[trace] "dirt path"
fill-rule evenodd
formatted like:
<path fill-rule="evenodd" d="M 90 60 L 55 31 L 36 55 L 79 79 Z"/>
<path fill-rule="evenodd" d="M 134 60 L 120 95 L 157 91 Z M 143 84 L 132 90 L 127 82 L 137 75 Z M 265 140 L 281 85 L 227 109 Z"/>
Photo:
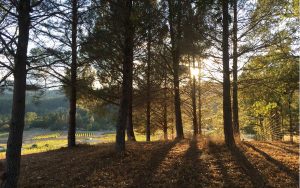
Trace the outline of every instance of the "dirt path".
<path fill-rule="evenodd" d="M 298 187 L 298 180 L 295 176 L 298 172 L 299 163 L 294 152 L 290 152 L 292 157 L 279 147 L 273 146 L 260 142 L 245 142 L 235 149 L 229 149 L 221 143 L 212 141 L 205 139 L 186 139 L 179 141 L 140 143 L 127 143 L 127 151 L 125 155 L 121 157 L 114 152 L 113 144 L 102 144 L 94 146 L 82 146 L 72 149 L 64 149 L 43 153 L 23 156 L 22 163 L 22 173 L 20 181 L 21 187 L 213 187 Z M 291 145 L 290 151 L 295 149 Z M 271 160 L 266 155 L 271 156 Z M 279 169 L 278 164 L 282 165 Z"/>

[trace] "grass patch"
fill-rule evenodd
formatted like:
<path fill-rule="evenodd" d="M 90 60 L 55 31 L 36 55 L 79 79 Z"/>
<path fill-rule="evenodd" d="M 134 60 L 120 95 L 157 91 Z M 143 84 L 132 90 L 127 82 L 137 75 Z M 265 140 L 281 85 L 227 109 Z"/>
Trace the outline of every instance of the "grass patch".
<path fill-rule="evenodd" d="M 23 144 L 22 147 L 22 155 L 24 155 L 43 152 L 59 149 L 67 146 L 67 139 L 63 138 L 59 138 L 61 135 L 61 133 L 52 133 L 48 134 L 38 135 L 32 138 L 33 142 L 29 144 Z M 102 135 L 98 137 L 95 137 L 92 139 L 97 141 L 92 143 L 90 144 L 109 143 L 114 143 L 115 141 L 116 134 L 114 133 L 108 133 Z M 135 134 L 136 139 L 138 142 L 142 142 L 146 141 L 146 137 L 144 134 L 136 133 Z M 76 133 L 76 137 L 78 137 L 82 138 L 95 136 L 94 133 L 82 133 L 78 132 L 80 133 Z M 156 135 L 151 135 L 151 141 L 155 141 L 162 140 L 163 136 L 160 134 L 154 134 Z M 5 150 L 1 152 L 0 153 L 0 159 L 5 159 L 6 144 L 0 144 Z M 126 139 L 127 141 L 127 136 Z"/>
<path fill-rule="evenodd" d="M 34 143 L 28 144 L 23 144 L 21 154 L 23 155 L 36 153 L 45 152 L 47 151 L 59 149 L 67 146 L 67 140 L 65 139 L 61 139 L 59 140 L 48 140 L 38 141 Z M 0 159 L 4 159 L 5 157 L 5 151 L 0 153 Z M 6 148 L 6 144 L 2 144 L 0 145 Z"/>
<path fill-rule="evenodd" d="M 33 137 L 32 140 L 37 140 L 44 139 L 57 138 L 62 135 L 60 134 L 62 133 L 49 133 L 51 134 L 46 134 L 38 135 Z"/>
<path fill-rule="evenodd" d="M 99 140 L 104 143 L 108 143 L 115 142 L 116 136 L 116 134 L 114 133 L 110 133 L 108 134 L 104 134 L 99 137 Z M 146 141 L 146 135 L 138 133 L 135 133 L 135 135 L 136 141 L 141 142 Z M 151 141 L 156 141 L 164 139 L 162 138 L 164 137 L 160 134 L 154 134 L 156 135 L 151 135 Z M 127 141 L 127 137 L 126 135 L 126 139 Z"/>
<path fill-rule="evenodd" d="M 31 144 L 24 144 L 22 148 L 22 155 L 37 153 L 44 152 L 52 150 L 61 149 L 59 148 L 66 147 L 67 145 L 67 141 L 66 139 L 62 139 L 60 140 L 53 140 L 39 141 L 35 143 Z"/>

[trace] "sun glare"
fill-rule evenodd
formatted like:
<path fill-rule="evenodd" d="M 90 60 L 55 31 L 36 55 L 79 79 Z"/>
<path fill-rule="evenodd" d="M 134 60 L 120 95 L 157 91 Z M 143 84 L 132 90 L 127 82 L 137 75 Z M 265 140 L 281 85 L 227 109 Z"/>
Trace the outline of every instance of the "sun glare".
<path fill-rule="evenodd" d="M 199 68 L 190 68 L 191 75 L 196 77 L 197 76 L 199 75 Z"/>

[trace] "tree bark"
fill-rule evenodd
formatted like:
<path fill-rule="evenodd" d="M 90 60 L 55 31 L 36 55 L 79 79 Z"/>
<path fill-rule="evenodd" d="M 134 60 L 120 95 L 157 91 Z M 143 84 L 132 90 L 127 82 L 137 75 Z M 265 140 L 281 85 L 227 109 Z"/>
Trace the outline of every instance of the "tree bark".
<path fill-rule="evenodd" d="M 184 138 L 183 129 L 182 121 L 181 110 L 181 103 L 179 87 L 179 77 L 178 73 L 179 65 L 176 64 L 177 60 L 174 60 L 174 76 L 173 74 L 174 82 L 174 98 L 175 116 L 176 134 L 176 138 L 179 139 L 180 139 Z M 177 59 L 177 57 L 173 58 L 176 59 Z M 177 56 L 176 54 L 175 56 Z"/>
<path fill-rule="evenodd" d="M 151 28 L 150 23 L 148 29 L 147 54 L 147 70 L 146 74 L 147 80 L 147 94 L 146 115 L 146 141 L 150 141 L 150 135 L 151 113 L 151 82 L 150 78 L 151 70 L 151 39 L 152 41 L 151 32 Z M 150 14 L 150 6 L 149 8 L 149 16 Z"/>
<path fill-rule="evenodd" d="M 133 113 L 132 98 L 132 93 L 130 94 L 130 98 L 129 102 L 130 102 L 129 106 L 127 124 L 127 135 L 128 141 L 136 141 L 134 132 L 133 128 L 133 124 L 132 117 L 133 119 L 132 115 L 133 117 L 132 111 Z M 130 84 L 131 86 L 133 85 L 131 84 Z"/>
<path fill-rule="evenodd" d="M 232 103 L 233 123 L 233 128 L 235 139 L 239 141 L 240 139 L 239 120 L 239 114 L 238 99 L 238 95 L 237 70 L 238 55 L 237 50 L 237 0 L 234 0 L 233 7 L 234 12 L 233 29 L 233 67 L 232 71 L 233 73 L 233 77 L 232 96 Z"/>
<path fill-rule="evenodd" d="M 196 96 L 196 75 L 192 75 L 192 103 L 193 119 L 193 124 L 194 132 L 194 136 L 198 135 L 198 130 L 197 113 Z M 195 69 L 195 57 L 193 54 L 193 69 Z"/>
<path fill-rule="evenodd" d="M 180 52 L 180 45 L 179 43 L 181 39 L 181 24 L 182 10 L 181 4 L 182 4 L 181 0 L 178 0 L 178 7 L 177 14 L 178 12 L 176 23 L 176 28 L 174 31 L 174 27 L 173 23 L 174 19 L 174 6 L 171 0 L 168 0 L 169 8 L 169 23 L 170 27 L 171 45 L 172 56 L 173 66 L 173 73 L 174 95 L 174 100 L 175 116 L 176 134 L 176 138 L 179 139 L 184 139 L 183 128 L 181 110 L 181 102 L 180 95 L 179 82 L 180 84 L 179 78 L 179 74 Z M 176 34 L 175 32 L 176 29 Z"/>
<path fill-rule="evenodd" d="M 167 96 L 167 72 L 165 69 L 164 74 L 164 95 L 163 110 L 163 127 L 164 139 L 167 140 L 168 140 L 168 124 L 167 117 L 168 119 L 167 108 L 167 99 L 168 101 Z"/>
<path fill-rule="evenodd" d="M 68 141 L 68 147 L 72 147 L 76 146 L 76 107 L 77 99 L 76 95 L 77 91 L 76 87 L 77 77 L 77 34 L 78 16 L 78 12 L 77 14 L 78 8 L 78 4 L 77 0 L 72 0 L 72 41 L 71 45 L 72 51 L 71 74 L 70 88 L 69 111 L 69 120 Z"/>
<path fill-rule="evenodd" d="M 199 68 L 198 83 L 198 110 L 199 126 L 199 135 L 202 135 L 202 103 L 201 96 L 202 98 L 201 94 L 202 96 L 201 85 L 201 65 L 199 62 L 198 66 Z"/>
<path fill-rule="evenodd" d="M 231 87 L 230 89 L 230 81 L 229 60 L 229 51 L 228 47 L 229 45 L 228 40 L 229 36 L 228 21 L 229 14 L 228 13 L 228 0 L 222 0 L 223 20 L 222 19 L 223 27 L 222 43 L 223 59 L 223 111 L 224 129 L 225 143 L 230 147 L 235 146 L 235 142 L 233 133 L 232 122 L 231 99 L 230 94 Z"/>
<path fill-rule="evenodd" d="M 16 55 L 14 60 L 15 64 L 14 69 L 14 78 L 13 99 L 11 119 L 10 126 L 9 135 L 7 143 L 6 160 L 7 163 L 6 168 L 6 178 L 3 183 L 3 187 L 8 188 L 17 187 L 20 170 L 21 151 L 23 134 L 24 126 L 25 106 L 26 86 L 26 69 L 27 53 L 29 37 L 30 23 L 30 0 L 20 0 L 17 7 L 18 15 L 18 19 L 19 35 L 17 45 L 17 50 Z"/>
<path fill-rule="evenodd" d="M 291 92 L 288 97 L 288 103 L 289 117 L 289 128 L 290 138 L 290 142 L 293 143 L 293 132 L 292 117 L 291 102 L 292 97 L 293 93 Z"/>
<path fill-rule="evenodd" d="M 133 85 L 132 87 L 133 81 L 133 64 L 130 68 L 129 75 L 129 98 L 128 102 L 129 102 L 127 122 L 127 129 L 126 127 L 127 133 L 127 137 L 128 141 L 136 141 L 136 140 L 133 127 L 134 127 L 133 124 Z M 132 58 L 133 61 L 133 56 Z M 133 55 L 133 53 L 131 54 Z"/>
<path fill-rule="evenodd" d="M 150 111 L 151 111 L 150 102 L 147 102 L 146 111 L 146 141 L 150 141 L 150 132 L 151 134 L 150 130 L 151 132 L 150 127 L 150 125 L 151 121 L 150 123 L 151 119 L 150 121 L 151 116 Z"/>
<path fill-rule="evenodd" d="M 122 93 L 120 102 L 120 106 L 117 123 L 116 130 L 116 151 L 120 153 L 125 152 L 125 130 L 126 126 L 130 103 L 130 94 L 132 91 L 132 81 L 133 59 L 133 39 L 134 35 L 132 22 L 130 16 L 131 18 L 132 4 L 132 0 L 121 1 L 117 1 L 124 6 L 122 12 L 124 12 L 124 39 L 125 37 L 123 52 L 124 57 L 123 58 L 123 66 L 122 73 L 123 77 L 122 86 Z"/>

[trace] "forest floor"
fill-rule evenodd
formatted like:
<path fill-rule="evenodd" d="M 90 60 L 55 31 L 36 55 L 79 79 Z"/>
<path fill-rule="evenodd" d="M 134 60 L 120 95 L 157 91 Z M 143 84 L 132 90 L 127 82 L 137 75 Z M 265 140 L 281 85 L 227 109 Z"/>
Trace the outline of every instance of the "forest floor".
<path fill-rule="evenodd" d="M 22 156 L 22 167 L 20 181 L 20 187 L 142 187 L 214 187 L 298 187 L 299 175 L 299 149 L 297 144 L 291 144 L 280 142 L 259 142 L 255 141 L 247 142 L 243 142 L 235 148 L 229 149 L 220 141 L 205 138 L 203 139 L 186 139 L 179 141 L 172 141 L 141 142 L 133 143 L 127 142 L 127 150 L 125 154 L 121 156 L 114 152 L 114 144 L 83 145 L 70 149 L 67 148 L 35 154 L 31 154 Z"/>

